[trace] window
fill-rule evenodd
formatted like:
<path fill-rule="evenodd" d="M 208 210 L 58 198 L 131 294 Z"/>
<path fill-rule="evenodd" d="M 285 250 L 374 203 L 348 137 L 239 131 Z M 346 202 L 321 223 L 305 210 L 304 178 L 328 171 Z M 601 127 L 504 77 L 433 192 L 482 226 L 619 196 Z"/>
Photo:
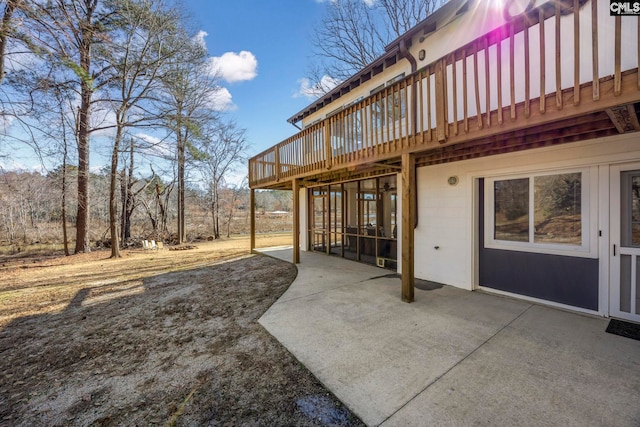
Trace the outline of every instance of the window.
<path fill-rule="evenodd" d="M 533 174 L 522 176 L 489 178 L 485 180 L 485 247 L 546 253 L 581 252 L 586 256 L 595 256 L 590 250 L 589 207 L 588 196 L 589 170 L 556 173 Z"/>

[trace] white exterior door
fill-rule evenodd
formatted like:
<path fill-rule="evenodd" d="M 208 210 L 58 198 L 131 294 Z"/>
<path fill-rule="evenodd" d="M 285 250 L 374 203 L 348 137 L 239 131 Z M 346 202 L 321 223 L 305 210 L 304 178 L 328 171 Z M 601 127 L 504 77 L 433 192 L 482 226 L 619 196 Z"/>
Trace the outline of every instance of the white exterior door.
<path fill-rule="evenodd" d="M 610 262 L 610 316 L 640 322 L 640 163 L 627 165 L 619 165 L 611 167 L 610 184 L 610 231 L 611 235 Z"/>

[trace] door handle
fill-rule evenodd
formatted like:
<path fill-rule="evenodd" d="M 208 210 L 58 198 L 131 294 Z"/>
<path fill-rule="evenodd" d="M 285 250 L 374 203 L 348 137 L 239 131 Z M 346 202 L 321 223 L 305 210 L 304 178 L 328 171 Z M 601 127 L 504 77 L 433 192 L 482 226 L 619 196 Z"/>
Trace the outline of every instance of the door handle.
<path fill-rule="evenodd" d="M 616 246 L 614 243 L 613 248 L 613 256 L 616 256 Z"/>

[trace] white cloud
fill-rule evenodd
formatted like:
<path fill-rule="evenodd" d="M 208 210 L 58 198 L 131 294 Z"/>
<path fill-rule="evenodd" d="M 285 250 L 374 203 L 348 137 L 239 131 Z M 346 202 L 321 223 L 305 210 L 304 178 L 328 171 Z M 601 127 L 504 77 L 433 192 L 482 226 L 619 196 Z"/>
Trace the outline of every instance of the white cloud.
<path fill-rule="evenodd" d="M 217 111 L 229 111 L 235 109 L 235 106 L 232 101 L 232 96 L 228 89 L 223 87 L 219 87 L 217 91 L 213 93 L 209 99 L 209 104 L 211 108 Z"/>
<path fill-rule="evenodd" d="M 218 57 L 212 57 L 209 59 L 211 72 L 229 83 L 252 80 L 257 76 L 257 59 L 250 51 L 242 51 L 238 53 L 232 52 L 227 52 Z"/>
<path fill-rule="evenodd" d="M 313 99 L 316 99 L 330 91 L 342 82 L 325 74 L 318 83 L 312 84 L 308 78 L 302 78 L 298 80 L 300 87 L 298 91 L 294 95 L 294 97 L 300 97 L 302 96 Z"/>
<path fill-rule="evenodd" d="M 206 43 L 204 39 L 207 35 L 208 37 L 208 33 L 202 30 L 201 30 L 194 36 L 193 41 L 197 43 L 199 45 L 203 47 L 206 47 Z"/>

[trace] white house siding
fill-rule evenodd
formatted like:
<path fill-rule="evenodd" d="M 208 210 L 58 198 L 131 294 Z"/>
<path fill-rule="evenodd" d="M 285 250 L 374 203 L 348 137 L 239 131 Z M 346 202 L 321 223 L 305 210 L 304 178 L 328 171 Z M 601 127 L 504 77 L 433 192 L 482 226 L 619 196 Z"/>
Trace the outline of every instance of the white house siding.
<path fill-rule="evenodd" d="M 608 205 L 608 186 L 600 184 L 608 181 L 609 165 L 640 160 L 640 137 L 635 133 L 570 144 L 441 165 L 421 167 L 417 170 L 419 224 L 415 231 L 415 277 L 430 280 L 466 289 L 474 289 L 478 284 L 476 260 L 477 252 L 478 209 L 474 201 L 476 180 L 493 176 L 588 167 L 591 174 L 590 191 L 590 237 L 592 252 L 589 256 L 601 258 L 602 246 L 597 235 L 599 229 L 604 231 L 601 239 L 608 239 L 608 221 L 599 205 Z M 600 274 L 600 311 L 602 311 L 603 297 L 606 293 L 606 274 Z M 459 177 L 458 185 L 452 186 L 446 180 L 451 176 Z M 601 268 L 609 264 L 601 260 Z"/>
<path fill-rule="evenodd" d="M 349 105 L 361 99 L 370 96 L 372 90 L 382 85 L 401 74 L 409 75 L 411 72 L 411 68 L 410 64 L 407 60 L 401 59 L 396 64 L 384 69 L 381 73 L 376 75 L 369 81 L 343 95 L 333 102 L 306 117 L 302 121 L 303 128 L 308 126 L 331 115 L 335 110 Z"/>
<path fill-rule="evenodd" d="M 472 289 L 469 279 L 470 271 L 469 235 L 470 199 L 470 186 L 457 164 L 449 164 L 430 167 L 422 167 L 417 169 L 418 217 L 418 226 L 415 230 L 415 262 L 414 271 L 416 277 L 444 283 L 463 288 Z M 457 185 L 452 186 L 447 183 L 448 176 L 456 175 L 461 179 Z"/>

